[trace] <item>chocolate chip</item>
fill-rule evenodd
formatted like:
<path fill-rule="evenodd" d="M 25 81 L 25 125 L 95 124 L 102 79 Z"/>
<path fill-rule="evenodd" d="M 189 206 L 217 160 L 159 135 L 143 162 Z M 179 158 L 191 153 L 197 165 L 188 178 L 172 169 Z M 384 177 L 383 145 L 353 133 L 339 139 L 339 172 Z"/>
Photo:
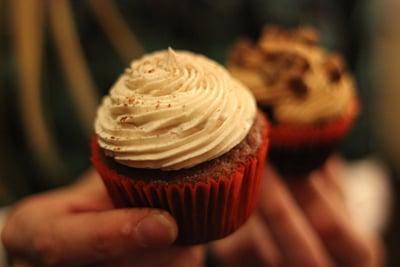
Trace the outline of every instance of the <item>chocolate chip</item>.
<path fill-rule="evenodd" d="M 283 67 L 287 68 L 291 66 L 292 61 L 291 58 L 291 54 L 290 52 L 282 51 L 264 51 L 264 56 L 266 63 L 275 67 L 276 68 Z"/>
<path fill-rule="evenodd" d="M 270 52 L 265 51 L 264 55 L 266 62 L 272 65 L 273 67 L 282 71 L 288 72 L 299 75 L 303 75 L 307 71 L 309 70 L 310 66 L 306 58 L 298 54 L 292 52 L 284 51 L 273 51 L 275 52 L 269 51 Z"/>
<path fill-rule="evenodd" d="M 333 54 L 328 57 L 324 63 L 324 67 L 328 76 L 329 80 L 333 83 L 335 83 L 339 82 L 343 75 L 346 69 L 345 64 L 343 58 L 339 55 L 337 54 Z"/>
<path fill-rule="evenodd" d="M 293 92 L 296 97 L 300 98 L 304 98 L 307 96 L 308 92 L 308 88 L 301 77 L 293 77 L 288 80 L 288 82 L 289 90 Z"/>
<path fill-rule="evenodd" d="M 281 58 L 282 58 L 282 52 L 270 51 L 265 51 L 264 54 L 264 56 L 267 62 L 275 63 L 276 62 Z"/>
<path fill-rule="evenodd" d="M 336 83 L 341 79 L 342 75 L 342 73 L 337 69 L 333 69 L 328 72 L 329 78 L 331 82 Z"/>

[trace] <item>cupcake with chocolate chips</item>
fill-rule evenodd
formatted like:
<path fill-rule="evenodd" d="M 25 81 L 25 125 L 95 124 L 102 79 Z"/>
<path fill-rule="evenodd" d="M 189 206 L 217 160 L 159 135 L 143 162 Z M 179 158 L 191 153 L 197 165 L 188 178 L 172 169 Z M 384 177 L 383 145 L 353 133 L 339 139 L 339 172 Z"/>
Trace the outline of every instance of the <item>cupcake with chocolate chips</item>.
<path fill-rule="evenodd" d="M 257 43 L 244 39 L 238 41 L 234 46 L 229 57 L 228 68 L 233 76 L 245 84 L 254 94 L 260 107 L 268 116 L 272 122 L 271 133 L 270 159 L 282 174 L 289 177 L 297 176 L 302 177 L 307 176 L 309 172 L 320 167 L 345 136 L 358 113 L 359 109 L 353 78 L 346 69 L 345 63 L 340 55 L 328 52 L 319 46 L 319 35 L 313 28 L 301 28 L 294 30 L 287 30 L 275 27 L 266 27 Z"/>
<path fill-rule="evenodd" d="M 168 210 L 176 220 L 179 227 L 178 244 L 197 244 L 221 238 L 233 232 L 245 222 L 252 212 L 257 202 L 260 180 L 268 143 L 268 124 L 262 113 L 257 111 L 256 102 L 250 91 L 228 73 L 222 66 L 200 55 L 182 51 L 175 52 L 171 49 L 147 55 L 132 63 L 129 69 L 122 75 L 104 98 L 98 110 L 95 125 L 95 136 L 92 141 L 92 162 L 100 174 L 116 207 L 151 207 Z"/>

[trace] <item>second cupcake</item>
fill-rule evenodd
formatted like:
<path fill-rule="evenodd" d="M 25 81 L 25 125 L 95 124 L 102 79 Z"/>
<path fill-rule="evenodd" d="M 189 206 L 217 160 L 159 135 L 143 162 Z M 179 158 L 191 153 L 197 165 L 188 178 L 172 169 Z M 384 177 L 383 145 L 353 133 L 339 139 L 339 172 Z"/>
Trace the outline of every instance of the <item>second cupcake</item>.
<path fill-rule="evenodd" d="M 320 167 L 345 136 L 358 112 L 358 102 L 352 77 L 347 71 L 342 58 L 337 54 L 331 54 L 318 46 L 319 37 L 317 32 L 311 28 L 302 28 L 290 30 L 274 27 L 266 27 L 256 45 L 247 40 L 242 40 L 236 43 L 229 58 L 228 67 L 234 77 L 241 81 L 252 90 L 260 106 L 272 121 L 271 134 L 271 144 L 270 159 L 282 174 L 286 177 L 305 177 L 312 171 Z"/>

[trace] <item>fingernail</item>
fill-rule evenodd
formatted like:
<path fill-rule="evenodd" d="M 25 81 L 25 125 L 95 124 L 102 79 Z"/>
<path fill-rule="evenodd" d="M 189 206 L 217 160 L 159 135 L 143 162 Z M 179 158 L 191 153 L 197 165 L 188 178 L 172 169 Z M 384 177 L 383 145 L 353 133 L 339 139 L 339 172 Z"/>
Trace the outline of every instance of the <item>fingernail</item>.
<path fill-rule="evenodd" d="M 174 242 L 177 236 L 177 228 L 175 223 L 171 217 L 167 214 L 156 212 L 158 213 L 151 213 L 142 219 L 137 225 L 135 229 L 137 239 L 139 244 L 144 247 L 159 247 L 171 244 L 173 242 Z"/>

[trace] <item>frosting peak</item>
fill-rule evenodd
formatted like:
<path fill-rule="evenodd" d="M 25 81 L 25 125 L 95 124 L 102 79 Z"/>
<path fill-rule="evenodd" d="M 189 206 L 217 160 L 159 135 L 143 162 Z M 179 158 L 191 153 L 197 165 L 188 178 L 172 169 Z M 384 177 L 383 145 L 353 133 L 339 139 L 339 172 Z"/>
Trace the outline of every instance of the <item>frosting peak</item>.
<path fill-rule="evenodd" d="M 176 54 L 174 50 L 170 47 L 168 49 L 167 59 L 167 63 L 170 68 L 177 67 L 178 63 L 177 55 Z"/>
<path fill-rule="evenodd" d="M 108 96 L 104 98 L 98 110 L 95 126 L 99 144 L 107 154 L 122 164 L 138 168 L 151 168 L 173 170 L 190 167 L 215 158 L 227 152 L 242 141 L 249 131 L 253 123 L 256 112 L 255 101 L 250 92 L 240 83 L 230 76 L 224 68 L 215 62 L 199 55 L 184 51 L 174 51 L 170 49 L 147 55 L 138 60 L 133 62 L 112 88 Z"/>

